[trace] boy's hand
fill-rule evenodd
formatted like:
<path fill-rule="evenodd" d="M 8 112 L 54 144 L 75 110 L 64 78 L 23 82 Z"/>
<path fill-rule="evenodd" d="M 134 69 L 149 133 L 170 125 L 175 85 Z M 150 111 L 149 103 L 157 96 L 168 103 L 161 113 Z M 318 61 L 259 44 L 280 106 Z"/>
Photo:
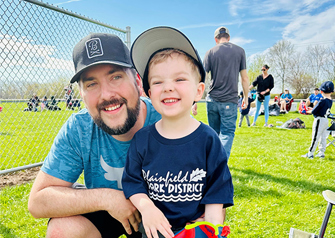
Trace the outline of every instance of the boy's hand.
<path fill-rule="evenodd" d="M 158 234 L 157 231 L 158 231 L 166 238 L 170 238 L 174 237 L 174 234 L 171 229 L 171 226 L 168 221 L 164 215 L 157 207 L 153 206 L 150 207 L 143 212 L 142 213 L 142 220 L 145 231 L 148 238 L 158 238 Z"/>

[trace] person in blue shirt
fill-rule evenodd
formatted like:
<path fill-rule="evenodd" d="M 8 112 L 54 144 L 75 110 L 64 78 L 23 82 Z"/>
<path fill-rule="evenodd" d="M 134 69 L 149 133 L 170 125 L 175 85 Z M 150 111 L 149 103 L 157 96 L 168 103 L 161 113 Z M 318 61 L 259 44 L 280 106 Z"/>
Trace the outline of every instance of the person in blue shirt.
<path fill-rule="evenodd" d="M 329 131 L 327 131 L 328 125 L 328 120 L 326 116 L 330 114 L 330 110 L 332 106 L 332 102 L 331 93 L 334 92 L 334 85 L 331 81 L 327 81 L 322 83 L 320 87 L 321 92 L 323 96 L 314 108 L 313 107 L 312 113 L 314 117 L 313 125 L 312 130 L 312 141 L 308 153 L 302 156 L 306 158 L 313 159 L 314 157 L 314 153 L 316 149 L 318 142 L 319 144 L 319 152 L 315 157 L 325 158 L 325 153 L 328 134 L 329 136 Z"/>
<path fill-rule="evenodd" d="M 322 98 L 323 98 L 322 94 L 320 92 L 319 88 L 315 88 L 314 90 L 314 94 L 312 94 L 307 98 L 306 105 L 307 107 L 311 107 L 314 108 L 320 100 Z"/>
<path fill-rule="evenodd" d="M 180 231 L 187 223 L 204 215 L 203 219 L 215 225 L 223 224 L 224 218 L 223 208 L 233 206 L 233 187 L 231 175 L 227 163 L 227 154 L 216 132 L 210 127 L 198 121 L 190 115 L 193 103 L 200 100 L 204 91 L 205 70 L 202 65 L 201 60 L 193 46 L 186 36 L 178 30 L 168 27 L 156 27 L 143 32 L 134 42 L 131 51 L 132 62 L 143 80 L 143 86 L 145 93 L 149 95 L 155 109 L 162 115 L 162 119 L 152 125 L 138 131 L 135 135 L 130 146 L 123 176 L 122 183 L 124 194 L 137 208 L 142 216 L 142 223 L 139 228 L 144 237 L 173 237 L 175 232 Z"/>
<path fill-rule="evenodd" d="M 73 54 L 75 74 L 71 79 L 71 83 L 77 82 L 80 94 L 85 104 L 86 109 L 71 115 L 57 135 L 31 190 L 28 205 L 29 210 L 35 218 L 53 218 L 48 222 L 47 237 L 101 237 L 110 237 L 117 238 L 125 233 L 129 237 L 141 238 L 141 233 L 137 232 L 139 223 L 141 219 L 136 207 L 124 196 L 121 183 L 127 152 L 134 134 L 141 128 L 153 124 L 161 118 L 148 99 L 140 97 L 142 83 L 133 67 L 130 57 L 129 49 L 118 36 L 110 34 L 94 33 L 85 37 L 74 47 Z M 74 189 L 73 186 L 83 172 L 86 189 Z"/>
<path fill-rule="evenodd" d="M 280 112 L 284 112 L 287 113 L 286 106 L 290 101 L 292 99 L 292 95 L 290 94 L 288 89 L 285 89 L 283 94 L 281 95 L 280 100 Z"/>

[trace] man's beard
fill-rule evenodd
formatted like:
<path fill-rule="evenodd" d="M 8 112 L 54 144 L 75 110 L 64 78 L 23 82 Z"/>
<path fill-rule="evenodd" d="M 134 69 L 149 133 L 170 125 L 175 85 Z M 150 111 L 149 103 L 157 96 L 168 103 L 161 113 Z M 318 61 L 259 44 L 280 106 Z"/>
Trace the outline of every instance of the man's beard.
<path fill-rule="evenodd" d="M 94 122 L 104 131 L 110 135 L 121 135 L 127 133 L 135 124 L 137 120 L 139 114 L 140 108 L 140 99 L 139 97 L 135 107 L 133 108 L 129 108 L 127 104 L 127 100 L 124 98 L 120 98 L 122 99 L 113 99 L 107 102 L 107 101 L 104 102 L 99 105 L 98 108 L 99 115 L 93 118 Z M 125 104 L 125 105 L 127 109 L 127 114 L 128 116 L 124 124 L 116 127 L 110 128 L 112 127 L 107 126 L 101 117 L 100 111 L 103 110 L 107 106 L 112 104 Z"/>

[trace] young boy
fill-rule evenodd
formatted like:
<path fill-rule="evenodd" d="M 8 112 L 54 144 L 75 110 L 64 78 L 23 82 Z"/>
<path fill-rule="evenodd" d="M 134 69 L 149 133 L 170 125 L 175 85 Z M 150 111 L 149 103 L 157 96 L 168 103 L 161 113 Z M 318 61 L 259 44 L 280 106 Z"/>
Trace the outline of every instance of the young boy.
<path fill-rule="evenodd" d="M 314 153 L 316 149 L 319 140 L 319 152 L 316 156 L 321 158 L 325 158 L 325 153 L 327 141 L 328 133 L 327 129 L 328 127 L 328 121 L 327 116 L 330 112 L 332 105 L 331 93 L 334 92 L 334 85 L 331 81 L 327 81 L 321 84 L 320 90 L 323 96 L 314 108 L 313 107 L 312 113 L 315 118 L 313 123 L 312 132 L 312 141 L 308 153 L 302 156 L 313 160 Z"/>
<path fill-rule="evenodd" d="M 243 109 L 242 110 L 243 96 L 243 91 L 240 92 L 240 97 L 238 102 L 240 114 L 239 123 L 239 127 L 241 127 L 243 119 L 245 116 L 247 123 L 248 127 L 250 127 L 250 123 L 249 116 L 250 107 L 251 103 L 255 100 L 252 97 L 251 93 L 248 98 L 248 104 L 247 108 Z"/>
<path fill-rule="evenodd" d="M 131 55 L 134 66 L 142 77 L 144 92 L 150 96 L 153 105 L 163 118 L 155 124 L 142 129 L 135 134 L 130 147 L 124 171 L 122 184 L 125 195 L 141 213 L 143 226 L 140 230 L 144 237 L 171 237 L 185 226 L 187 222 L 198 219 L 204 214 L 203 219 L 216 225 L 223 223 L 224 219 L 222 209 L 233 205 L 233 187 L 231 175 L 227 165 L 227 155 L 215 131 L 208 126 L 191 117 L 190 113 L 193 103 L 200 100 L 204 91 L 205 72 L 202 65 L 201 60 L 193 46 L 186 36 L 177 30 L 169 27 L 158 27 L 147 30 L 134 41 L 131 51 Z"/>

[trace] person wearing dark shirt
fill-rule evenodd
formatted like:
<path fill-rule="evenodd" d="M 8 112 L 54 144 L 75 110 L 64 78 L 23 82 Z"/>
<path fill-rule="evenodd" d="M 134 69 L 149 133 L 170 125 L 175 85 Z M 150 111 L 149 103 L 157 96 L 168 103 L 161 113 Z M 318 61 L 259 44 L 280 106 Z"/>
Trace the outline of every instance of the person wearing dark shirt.
<path fill-rule="evenodd" d="M 308 153 L 302 156 L 306 158 L 313 159 L 315 150 L 319 141 L 319 152 L 315 157 L 325 158 L 325 153 L 327 141 L 328 133 L 327 129 L 328 127 L 328 121 L 327 116 L 330 112 L 332 105 L 331 93 L 334 92 L 334 84 L 330 81 L 325 81 L 320 87 L 321 92 L 323 97 L 313 109 L 312 112 L 314 118 L 312 130 L 312 141 Z"/>
<path fill-rule="evenodd" d="M 257 86 L 257 94 L 256 107 L 256 111 L 252 125 L 252 126 L 256 126 L 256 122 L 259 115 L 260 107 L 261 109 L 261 106 L 262 102 L 264 106 L 265 118 L 265 122 L 264 126 L 268 126 L 269 112 L 270 91 L 271 91 L 274 86 L 274 80 L 272 75 L 268 74 L 269 66 L 265 64 L 262 68 L 262 74 L 257 77 L 252 83 L 249 88 L 250 89 Z"/>
<path fill-rule="evenodd" d="M 250 96 L 248 98 L 248 104 L 247 108 L 243 109 L 242 105 L 243 103 L 243 91 L 240 92 L 240 97 L 238 103 L 240 114 L 239 123 L 239 127 L 241 127 L 243 120 L 244 116 L 246 119 L 248 127 L 250 127 L 250 123 L 249 116 L 250 106 L 254 99 L 253 100 L 251 93 Z"/>
<path fill-rule="evenodd" d="M 180 231 L 188 222 L 200 219 L 222 228 L 222 224 L 224 220 L 224 208 L 228 207 L 233 205 L 233 187 L 231 175 L 227 163 L 228 159 L 227 154 L 216 132 L 210 127 L 190 116 L 190 111 L 193 103 L 200 100 L 204 91 L 205 72 L 199 56 L 189 40 L 183 34 L 174 28 L 164 27 L 155 27 L 144 32 L 134 41 L 131 51 L 131 57 L 135 67 L 143 81 L 143 89 L 150 98 L 155 109 L 162 115 L 162 119 L 146 129 L 140 130 L 135 134 L 129 149 L 123 175 L 122 186 L 126 198 L 130 200 L 142 215 L 142 222 L 139 227 L 143 237 L 160 237 L 170 238 L 174 236 L 174 232 Z"/>

